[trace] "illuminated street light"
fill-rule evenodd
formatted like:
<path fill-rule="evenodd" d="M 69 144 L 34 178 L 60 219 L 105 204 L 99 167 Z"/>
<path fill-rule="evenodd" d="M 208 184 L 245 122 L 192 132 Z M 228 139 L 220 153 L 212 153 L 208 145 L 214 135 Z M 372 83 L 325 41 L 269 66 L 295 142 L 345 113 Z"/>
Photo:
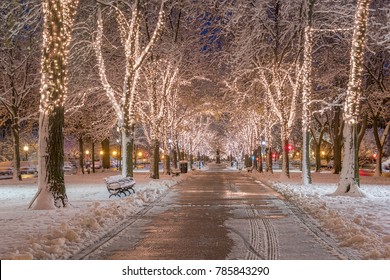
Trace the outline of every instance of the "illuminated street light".
<path fill-rule="evenodd" d="M 23 149 L 25 152 L 25 161 L 28 161 L 28 152 L 29 148 L 28 145 L 25 145 L 23 148 Z"/>

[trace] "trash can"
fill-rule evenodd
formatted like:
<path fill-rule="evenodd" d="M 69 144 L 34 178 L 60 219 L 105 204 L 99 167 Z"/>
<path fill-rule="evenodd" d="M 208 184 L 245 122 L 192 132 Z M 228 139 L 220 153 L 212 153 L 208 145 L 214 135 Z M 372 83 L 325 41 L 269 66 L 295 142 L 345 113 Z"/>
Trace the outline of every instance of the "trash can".
<path fill-rule="evenodd" d="M 180 172 L 183 173 L 187 173 L 188 167 L 188 162 L 186 161 L 181 161 L 179 162 L 180 168 Z"/>

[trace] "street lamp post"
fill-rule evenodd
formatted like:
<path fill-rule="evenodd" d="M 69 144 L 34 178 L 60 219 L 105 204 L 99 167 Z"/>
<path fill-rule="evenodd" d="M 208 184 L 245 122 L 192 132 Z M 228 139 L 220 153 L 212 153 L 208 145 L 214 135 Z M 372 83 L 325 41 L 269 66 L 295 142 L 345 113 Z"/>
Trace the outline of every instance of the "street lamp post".
<path fill-rule="evenodd" d="M 89 150 L 87 150 L 85 151 L 86 159 L 86 164 L 87 172 L 89 175 L 91 170 L 90 169 L 89 156 L 89 152 L 90 154 Z"/>
<path fill-rule="evenodd" d="M 25 153 L 25 161 L 28 161 L 28 152 L 29 148 L 28 145 L 25 145 L 23 148 L 23 149 Z"/>

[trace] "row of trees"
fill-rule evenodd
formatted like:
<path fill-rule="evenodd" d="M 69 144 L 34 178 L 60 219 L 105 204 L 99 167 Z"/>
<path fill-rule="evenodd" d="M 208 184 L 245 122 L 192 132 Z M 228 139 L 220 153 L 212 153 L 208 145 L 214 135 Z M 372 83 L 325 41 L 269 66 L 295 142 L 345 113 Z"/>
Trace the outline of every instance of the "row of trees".
<path fill-rule="evenodd" d="M 64 161 L 63 144 L 64 132 L 77 138 L 82 151 L 83 141 L 100 142 L 108 138 L 111 131 L 117 127 L 121 134 L 122 176 L 133 176 L 133 153 L 135 129 L 140 126 L 144 129 L 142 135 L 153 152 L 152 178 L 158 178 L 158 160 L 161 149 L 167 155 L 169 150 L 173 151 L 176 163 L 184 152 L 193 154 L 198 147 L 206 148 L 201 139 L 208 133 L 209 118 L 201 115 L 198 106 L 193 104 L 192 91 L 197 82 L 205 79 L 202 75 L 202 54 L 193 55 L 194 48 L 200 48 L 197 31 L 190 26 L 194 23 L 202 25 L 205 20 L 200 14 L 204 6 L 172 1 L 83 1 L 32 1 L 26 1 L 19 14 L 14 14 L 19 4 L 17 0 L 2 5 L 2 11 L 7 17 L 14 16 L 16 25 L 22 30 L 29 24 L 37 27 L 29 34 L 37 39 L 41 29 L 44 37 L 35 43 L 42 52 L 40 89 L 23 96 L 23 101 L 36 112 L 38 106 L 33 104 L 39 96 L 39 183 L 35 209 L 67 206 L 67 198 L 62 167 Z M 5 88 L 4 100 L 12 99 Z M 18 40 L 22 33 L 10 32 Z M 26 67 L 37 74 L 38 67 Z M 21 159 L 15 156 L 16 170 Z M 15 155 L 19 155 L 19 147 L 15 147 Z M 187 64 L 193 64 L 195 70 L 188 68 Z M 24 48 L 25 42 L 19 42 Z"/>
<path fill-rule="evenodd" d="M 267 150 L 272 152 L 272 130 L 279 129 L 279 144 L 283 153 L 282 176 L 289 177 L 288 147 L 291 142 L 293 129 L 302 124 L 303 183 L 310 184 L 309 142 L 313 143 L 317 159 L 320 160 L 320 146 L 326 135 L 334 147 L 335 173 L 341 173 L 338 193 L 352 193 L 360 195 L 359 188 L 357 153 L 367 125 L 373 127 L 377 152 L 377 160 L 376 175 L 380 175 L 383 150 L 390 128 L 389 100 L 390 94 L 388 89 L 389 75 L 388 28 L 387 23 L 390 7 L 387 1 L 334 2 L 309 0 L 284 2 L 276 1 L 257 1 L 240 7 L 243 11 L 233 14 L 231 32 L 235 36 L 227 59 L 233 74 L 226 82 L 230 94 L 239 95 L 239 102 L 247 105 L 252 113 L 252 119 L 262 118 L 255 129 L 249 122 L 254 139 L 263 138 L 268 145 Z M 249 103 L 255 98 L 260 98 L 252 107 Z M 344 156 L 342 161 L 342 146 L 344 146 Z M 234 4 L 227 9 L 235 9 Z M 254 148 L 250 145 L 248 151 Z"/>
<path fill-rule="evenodd" d="M 188 154 L 205 154 L 225 146 L 227 151 L 244 150 L 253 151 L 260 139 L 265 141 L 269 153 L 279 145 L 283 154 L 282 176 L 289 177 L 288 146 L 297 128 L 301 129 L 303 159 L 303 182 L 308 185 L 311 180 L 308 164 L 310 141 L 318 158 L 323 137 L 329 137 L 334 149 L 335 173 L 344 172 L 340 185 L 343 193 L 358 192 L 356 152 L 367 126 L 373 127 L 378 155 L 377 173 L 381 174 L 380 163 L 390 126 L 388 81 L 389 53 L 388 40 L 390 32 L 387 24 L 390 13 L 389 3 L 382 0 L 372 0 L 370 14 L 368 10 L 370 0 L 340 1 L 295 0 L 288 3 L 278 0 L 249 1 L 243 4 L 235 1 L 209 1 L 205 2 L 157 0 L 153 1 L 89 0 L 27 0 L 21 4 L 16 0 L 0 4 L 6 19 L 1 26 L 1 63 L 3 79 L 0 98 L 3 122 L 12 123 L 16 170 L 19 162 L 19 129 L 39 126 L 39 188 L 35 209 L 67 206 L 67 198 L 63 175 L 63 133 L 74 135 L 82 148 L 83 141 L 106 142 L 112 131 L 118 129 L 121 136 L 123 163 L 122 176 L 133 176 L 133 158 L 136 130 L 142 127 L 141 137 L 153 153 L 152 178 L 158 178 L 158 164 L 160 152 L 164 153 L 166 160 L 171 150 L 175 164 L 184 150 Z M 341 163 L 343 145 L 345 150 L 342 170 Z M 343 143 L 342 138 L 349 136 L 350 141 Z M 167 163 L 165 173 L 170 171 Z M 370 24 L 366 33 L 367 20 Z M 36 58 L 42 53 L 41 61 Z M 39 106 L 39 122 L 37 116 Z"/>

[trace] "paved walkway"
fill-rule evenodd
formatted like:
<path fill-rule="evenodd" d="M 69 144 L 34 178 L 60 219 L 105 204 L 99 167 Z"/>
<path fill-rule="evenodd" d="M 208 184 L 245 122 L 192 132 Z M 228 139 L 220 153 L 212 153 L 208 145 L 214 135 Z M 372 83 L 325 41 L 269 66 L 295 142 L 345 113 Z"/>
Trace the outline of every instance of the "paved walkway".
<path fill-rule="evenodd" d="M 229 171 L 222 165 L 211 165 L 209 172 L 202 172 L 198 171 L 188 179 L 175 186 L 166 196 L 141 217 L 137 217 L 133 223 L 105 245 L 90 255 L 88 259 L 159 259 L 270 259 L 343 259 L 347 257 L 330 238 L 323 234 L 305 215 L 285 201 L 283 197 L 267 186 L 256 181 L 245 172 Z"/>

